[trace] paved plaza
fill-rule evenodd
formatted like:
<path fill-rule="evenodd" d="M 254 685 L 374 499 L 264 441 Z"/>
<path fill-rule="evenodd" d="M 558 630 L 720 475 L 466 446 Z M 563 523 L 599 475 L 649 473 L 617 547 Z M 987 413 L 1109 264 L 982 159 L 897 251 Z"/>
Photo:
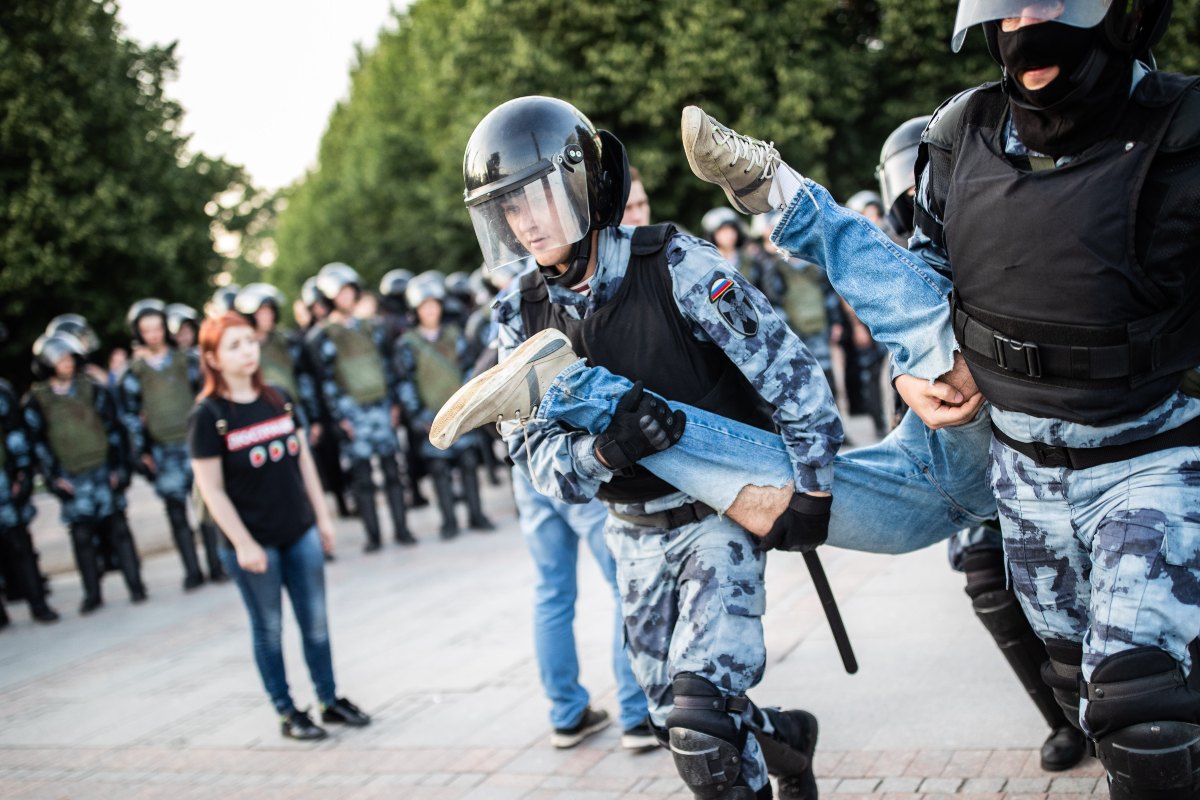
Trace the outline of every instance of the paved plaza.
<path fill-rule="evenodd" d="M 364 730 L 333 730 L 329 740 L 307 745 L 283 739 L 254 667 L 246 617 L 234 586 L 209 586 L 185 596 L 161 508 L 139 481 L 130 513 L 152 599 L 132 606 L 116 573 L 106 576 L 104 609 L 85 619 L 77 614 L 80 590 L 53 501 L 42 502 L 34 536 L 54 577 L 52 602 L 64 617 L 57 625 L 35 626 L 20 603 L 9 608 L 14 624 L 0 634 L 0 798 L 259 798 L 389 798 L 487 800 L 618 800 L 688 798 L 664 749 L 636 756 L 621 751 L 615 726 L 572 750 L 554 751 L 532 651 L 531 609 L 534 572 L 518 530 L 507 482 L 484 497 L 499 530 L 439 543 L 432 509 L 413 511 L 412 524 L 422 544 L 364 556 L 356 520 L 339 521 L 339 557 L 329 567 L 331 629 L 339 690 L 375 717 Z M 947 567 L 944 546 L 904 557 L 821 550 L 861 665 L 859 675 L 845 674 L 799 554 L 772 554 L 768 570 L 767 673 L 753 696 L 761 705 L 801 706 L 817 713 L 822 725 L 816 768 L 823 798 L 1023 800 L 1107 797 L 1101 770 L 1094 761 L 1066 774 L 1042 773 L 1036 751 L 1047 731 L 969 607 L 960 576 Z M 613 600 L 589 556 L 583 558 L 577 626 L 584 679 L 599 707 L 617 711 L 608 661 Z M 314 703 L 292 619 L 285 628 L 289 674 L 298 705 Z"/>

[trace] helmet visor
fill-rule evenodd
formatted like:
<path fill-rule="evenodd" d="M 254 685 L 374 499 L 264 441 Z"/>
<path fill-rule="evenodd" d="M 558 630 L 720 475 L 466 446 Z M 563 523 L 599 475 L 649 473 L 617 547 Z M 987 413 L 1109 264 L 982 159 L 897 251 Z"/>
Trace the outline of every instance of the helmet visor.
<path fill-rule="evenodd" d="M 914 171 L 919 147 L 915 145 L 898 151 L 877 167 L 877 176 L 880 182 L 880 191 L 886 212 L 890 210 L 898 198 L 915 186 L 916 179 Z"/>
<path fill-rule="evenodd" d="M 502 186 L 488 185 L 467 194 L 466 201 L 487 269 L 493 270 L 529 256 L 536 258 L 541 254 L 579 242 L 590 230 L 590 212 L 585 171 L 582 164 L 570 168 L 556 158 L 557 163 L 544 159 L 526 171 L 522 181 L 506 180 Z"/>
<path fill-rule="evenodd" d="M 1025 17 L 1047 21 L 1053 21 L 1079 28 L 1090 28 L 1101 22 L 1112 0 L 1049 0 L 1042 2 L 1031 2 L 1027 0 L 960 0 L 958 7 L 951 44 L 952 51 L 957 52 L 961 49 L 967 30 L 974 25 L 995 20 Z"/>

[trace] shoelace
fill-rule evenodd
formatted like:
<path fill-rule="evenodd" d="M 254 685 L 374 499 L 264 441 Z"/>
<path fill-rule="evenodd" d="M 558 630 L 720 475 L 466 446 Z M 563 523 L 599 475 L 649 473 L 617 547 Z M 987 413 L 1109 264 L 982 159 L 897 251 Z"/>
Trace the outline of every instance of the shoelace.
<path fill-rule="evenodd" d="M 762 168 L 759 178 L 764 179 L 773 179 L 779 158 L 778 153 L 772 142 L 766 143 L 738 133 L 718 125 L 714 125 L 712 135 L 717 145 L 726 147 L 733 153 L 729 166 L 734 166 L 739 158 L 745 159 L 749 162 L 743 173 L 749 174 L 753 166 Z"/>

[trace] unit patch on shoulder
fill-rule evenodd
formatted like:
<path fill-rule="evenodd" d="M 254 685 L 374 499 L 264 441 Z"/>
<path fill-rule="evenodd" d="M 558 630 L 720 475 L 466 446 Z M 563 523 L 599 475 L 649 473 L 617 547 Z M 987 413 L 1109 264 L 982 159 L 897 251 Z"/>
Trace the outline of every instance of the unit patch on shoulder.
<path fill-rule="evenodd" d="M 732 333 L 741 338 L 756 336 L 759 325 L 758 315 L 750 299 L 742 289 L 728 276 L 719 272 L 714 274 L 709 289 L 709 300 L 716 306 L 716 310 L 722 322 Z"/>

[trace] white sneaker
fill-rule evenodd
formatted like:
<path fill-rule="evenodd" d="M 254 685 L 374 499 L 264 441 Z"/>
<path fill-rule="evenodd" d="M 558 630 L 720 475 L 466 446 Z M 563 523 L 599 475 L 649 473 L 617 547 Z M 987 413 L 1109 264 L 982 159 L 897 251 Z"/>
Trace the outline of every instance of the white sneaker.
<path fill-rule="evenodd" d="M 720 123 L 697 106 L 688 106 L 682 111 L 681 132 L 684 151 L 693 173 L 702 180 L 721 186 L 731 204 L 744 214 L 763 214 L 775 208 L 769 196 L 780 161 L 780 156 L 773 144 L 739 134 Z"/>
<path fill-rule="evenodd" d="M 441 449 L 447 449 L 463 434 L 476 428 L 503 420 L 522 420 L 528 418 L 555 376 L 578 359 L 566 335 L 555 329 L 546 329 L 536 334 L 523 343 L 506 359 L 462 386 L 437 413 L 429 433 L 430 443 Z"/>

